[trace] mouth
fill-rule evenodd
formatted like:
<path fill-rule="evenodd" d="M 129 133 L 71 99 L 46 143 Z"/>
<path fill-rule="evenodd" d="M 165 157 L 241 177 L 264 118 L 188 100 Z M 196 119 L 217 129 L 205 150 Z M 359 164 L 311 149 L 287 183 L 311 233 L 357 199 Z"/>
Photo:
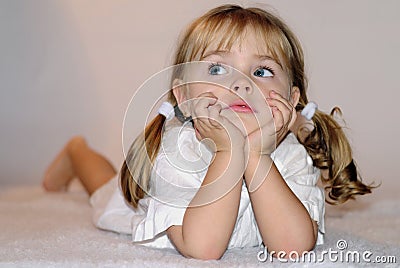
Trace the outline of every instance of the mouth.
<path fill-rule="evenodd" d="M 242 100 L 238 100 L 233 102 L 227 107 L 235 112 L 240 113 L 255 113 L 256 111 L 251 108 L 247 103 Z"/>

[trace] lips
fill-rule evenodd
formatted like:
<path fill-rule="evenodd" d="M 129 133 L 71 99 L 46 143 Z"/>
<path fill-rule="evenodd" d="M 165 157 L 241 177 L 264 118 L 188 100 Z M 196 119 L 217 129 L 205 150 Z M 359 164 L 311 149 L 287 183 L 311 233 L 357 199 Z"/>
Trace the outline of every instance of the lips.
<path fill-rule="evenodd" d="M 253 109 L 250 107 L 249 107 L 247 103 L 242 100 L 238 100 L 233 102 L 229 105 L 229 109 L 230 109 L 236 112 L 241 113 L 254 113 Z"/>

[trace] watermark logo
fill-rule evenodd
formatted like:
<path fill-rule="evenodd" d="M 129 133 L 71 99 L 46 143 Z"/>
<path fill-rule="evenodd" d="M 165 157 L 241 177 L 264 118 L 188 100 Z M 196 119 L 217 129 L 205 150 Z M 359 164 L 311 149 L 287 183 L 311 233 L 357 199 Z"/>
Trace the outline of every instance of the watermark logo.
<path fill-rule="evenodd" d="M 338 262 L 345 263 L 397 263 L 396 256 L 379 256 L 368 250 L 361 251 L 348 249 L 349 246 L 346 240 L 340 238 L 336 243 L 336 249 L 329 248 L 318 253 L 314 251 L 305 252 L 300 254 L 296 251 L 292 251 L 288 253 L 283 251 L 275 252 L 277 251 L 270 251 L 269 253 L 266 247 L 257 253 L 257 257 L 260 262 L 265 262 L 267 261 L 272 262 L 276 261 L 281 262 L 291 262 L 314 263 L 330 262 L 334 263 Z"/>
<path fill-rule="evenodd" d="M 260 89 L 252 78 L 231 66 L 205 61 L 194 61 L 171 66 L 153 75 L 136 90 L 125 112 L 122 134 L 123 151 L 126 163 L 134 181 L 146 194 L 163 203 L 178 207 L 196 207 L 211 203 L 225 196 L 243 178 L 244 168 L 230 175 L 229 181 L 224 177 L 225 171 L 210 184 L 202 185 L 186 181 L 187 176 L 204 177 L 217 149 L 226 151 L 246 143 L 244 153 L 245 162 L 249 159 L 248 153 L 253 150 L 268 154 L 275 149 L 278 138 L 287 132 L 287 125 L 275 126 L 273 111 L 266 100 L 269 91 Z M 167 173 L 153 167 L 156 161 L 152 158 L 154 152 L 162 154 L 163 160 L 161 166 L 171 167 Z M 169 119 L 162 121 L 159 115 L 159 109 L 166 100 L 173 108 L 167 114 Z M 252 180 L 248 187 L 249 192 L 255 191 L 267 176 L 260 175 L 260 180 Z M 273 88 L 276 92 L 289 99 L 289 88 Z M 161 139 L 158 150 L 153 150 L 158 146 L 151 146 Z M 215 139 L 224 145 L 218 148 Z M 150 171 L 153 180 L 149 183 Z M 267 170 L 272 166 L 269 162 Z"/>
<path fill-rule="evenodd" d="M 346 240 L 341 239 L 337 241 L 336 246 L 339 250 L 343 250 L 347 249 L 348 245 Z"/>

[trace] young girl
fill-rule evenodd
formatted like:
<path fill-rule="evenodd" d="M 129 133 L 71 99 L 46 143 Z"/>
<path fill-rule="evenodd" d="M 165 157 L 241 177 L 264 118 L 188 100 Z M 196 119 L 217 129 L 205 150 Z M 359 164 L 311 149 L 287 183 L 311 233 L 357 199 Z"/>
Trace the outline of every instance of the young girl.
<path fill-rule="evenodd" d="M 71 139 L 47 170 L 43 183 L 45 190 L 56 191 L 63 189 L 73 177 L 78 177 L 90 195 L 90 201 L 94 209 L 94 222 L 99 228 L 132 235 L 134 243 L 161 248 L 174 248 L 187 257 L 206 259 L 219 259 L 228 248 L 265 245 L 269 251 L 302 252 L 312 250 L 316 244 L 323 244 L 324 224 L 324 192 L 316 185 L 320 176 L 328 194 L 327 203 L 340 204 L 359 195 L 370 193 L 372 187 L 363 184 L 358 176 L 349 144 L 341 128 L 332 117 L 315 109 L 315 105 L 308 102 L 306 94 L 307 81 L 304 72 L 303 53 L 298 40 L 280 19 L 264 10 L 233 5 L 225 5 L 213 9 L 193 22 L 186 30 L 178 46 L 174 64 L 178 66 L 173 73 L 172 84 L 167 103 L 162 104 L 158 114 L 133 143 L 118 174 L 105 158 L 91 149 L 81 137 Z M 203 72 L 208 78 L 201 83 L 187 83 L 197 79 L 189 77 Z"/>

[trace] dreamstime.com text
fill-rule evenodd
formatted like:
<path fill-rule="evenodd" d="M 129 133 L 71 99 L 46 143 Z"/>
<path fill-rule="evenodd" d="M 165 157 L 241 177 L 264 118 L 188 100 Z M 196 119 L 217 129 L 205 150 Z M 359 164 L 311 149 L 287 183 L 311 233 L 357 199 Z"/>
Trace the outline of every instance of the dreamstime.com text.
<path fill-rule="evenodd" d="M 347 263 L 397 263 L 396 256 L 374 256 L 373 252 L 368 250 L 362 251 L 353 250 L 348 250 L 348 245 L 346 240 L 341 239 L 336 242 L 336 249 L 329 248 L 328 250 L 324 250 L 321 252 L 317 253 L 313 251 L 305 252 L 301 255 L 295 251 L 288 253 L 281 251 L 277 252 L 273 251 L 268 252 L 266 248 L 258 252 L 257 257 L 260 262 L 264 262 L 268 261 L 271 262 L 275 261 L 284 262 L 292 262 L 315 263 L 321 263 L 325 261 Z"/>

